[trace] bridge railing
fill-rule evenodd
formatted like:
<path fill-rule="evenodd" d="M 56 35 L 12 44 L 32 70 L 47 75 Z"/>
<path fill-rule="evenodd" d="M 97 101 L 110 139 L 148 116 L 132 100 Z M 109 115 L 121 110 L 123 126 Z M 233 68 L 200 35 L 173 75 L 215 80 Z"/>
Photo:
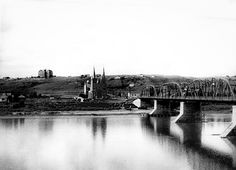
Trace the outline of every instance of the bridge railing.
<path fill-rule="evenodd" d="M 212 78 L 210 79 L 197 79 L 190 82 L 184 82 L 180 83 L 174 82 L 165 83 L 161 85 L 157 86 L 152 85 L 146 86 L 143 90 L 140 96 L 147 97 L 153 97 L 174 99 L 201 99 L 208 100 L 206 99 L 213 100 L 235 100 L 236 92 L 236 86 L 230 85 L 229 81 L 226 79 L 222 78 L 216 79 L 217 78 Z"/>
<path fill-rule="evenodd" d="M 236 97 L 230 96 L 232 97 L 217 97 L 207 96 L 209 97 L 205 96 L 200 96 L 202 97 L 196 96 L 191 97 L 187 96 L 182 96 L 174 97 L 168 96 L 170 97 L 166 96 L 139 96 L 142 98 L 148 98 L 163 99 L 167 99 L 182 100 L 180 99 L 185 100 L 203 100 L 208 101 L 206 100 L 213 101 L 211 100 L 218 101 L 236 101 Z"/>

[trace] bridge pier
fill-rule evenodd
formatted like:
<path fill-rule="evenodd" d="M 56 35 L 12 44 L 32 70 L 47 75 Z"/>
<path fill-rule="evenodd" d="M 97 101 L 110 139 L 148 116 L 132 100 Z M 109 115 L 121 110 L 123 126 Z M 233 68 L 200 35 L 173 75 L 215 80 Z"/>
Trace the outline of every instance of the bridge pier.
<path fill-rule="evenodd" d="M 174 107 L 170 101 L 160 101 L 154 100 L 154 108 L 149 114 L 150 116 L 154 116 L 163 117 L 171 116 L 171 112 L 173 111 Z"/>
<path fill-rule="evenodd" d="M 236 136 L 236 105 L 232 106 L 232 119 L 230 124 L 226 130 L 225 130 L 221 136 L 223 138 L 224 138 L 232 136 Z"/>
<path fill-rule="evenodd" d="M 157 100 L 154 100 L 154 106 L 153 110 L 148 114 L 151 115 L 157 114 L 158 111 Z"/>
<path fill-rule="evenodd" d="M 201 107 L 201 103 L 199 102 L 194 102 L 190 101 L 192 102 L 180 102 L 180 112 L 178 116 L 177 117 L 174 122 L 177 123 L 187 123 L 200 122 L 202 120 Z"/>

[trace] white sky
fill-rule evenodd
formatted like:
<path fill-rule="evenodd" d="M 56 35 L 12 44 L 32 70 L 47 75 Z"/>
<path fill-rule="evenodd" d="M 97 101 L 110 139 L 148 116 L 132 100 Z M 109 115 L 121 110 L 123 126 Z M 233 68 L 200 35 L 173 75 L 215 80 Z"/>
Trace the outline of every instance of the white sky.
<path fill-rule="evenodd" d="M 102 72 L 102 68 L 104 65 L 107 74 L 158 74 L 171 75 L 194 76 L 236 75 L 236 0 L 115 0 L 0 0 L 0 22 L 0 77 L 7 76 L 15 77 L 36 76 L 39 69 L 52 69 L 56 75 L 69 76 L 73 76 L 88 73 L 92 73 L 92 67 L 96 66 L 98 74 Z"/>

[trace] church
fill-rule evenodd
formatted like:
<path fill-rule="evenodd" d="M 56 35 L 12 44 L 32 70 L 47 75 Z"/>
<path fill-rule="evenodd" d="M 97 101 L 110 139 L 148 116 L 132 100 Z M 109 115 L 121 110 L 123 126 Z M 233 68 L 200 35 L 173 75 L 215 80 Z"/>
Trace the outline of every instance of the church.
<path fill-rule="evenodd" d="M 107 86 L 106 81 L 105 70 L 103 67 L 103 74 L 101 75 L 96 75 L 95 70 L 95 68 L 93 68 L 93 74 L 90 79 L 90 82 L 88 79 L 85 83 L 84 81 L 84 93 L 87 97 L 88 95 L 88 99 L 102 99 L 107 97 Z"/>

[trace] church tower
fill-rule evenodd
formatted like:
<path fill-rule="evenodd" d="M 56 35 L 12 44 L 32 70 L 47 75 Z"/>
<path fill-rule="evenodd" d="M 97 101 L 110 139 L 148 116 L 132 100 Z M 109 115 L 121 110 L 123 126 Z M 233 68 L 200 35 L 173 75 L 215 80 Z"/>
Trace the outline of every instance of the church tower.
<path fill-rule="evenodd" d="M 106 79 L 105 70 L 103 67 L 103 74 L 102 75 L 100 87 L 101 91 L 101 96 L 102 98 L 106 98 L 107 94 L 107 84 Z"/>
<path fill-rule="evenodd" d="M 103 87 L 106 88 L 106 81 L 105 70 L 103 66 L 103 71 L 102 78 L 101 82 Z"/>
<path fill-rule="evenodd" d="M 91 77 L 90 84 L 90 89 L 88 93 L 88 98 L 91 99 L 97 99 L 106 98 L 107 94 L 107 85 L 105 73 L 105 69 L 103 67 L 103 71 L 102 76 L 98 77 L 97 77 L 95 72 L 95 68 L 93 68 L 93 73 Z"/>
<path fill-rule="evenodd" d="M 95 67 L 93 67 L 93 76 L 91 77 L 96 78 Z"/>
<path fill-rule="evenodd" d="M 95 92 L 94 87 L 95 80 L 96 74 L 95 73 L 95 69 L 93 66 L 93 75 L 91 76 L 90 85 L 90 89 L 88 94 L 88 98 L 91 99 L 93 99 L 95 97 L 94 90 Z"/>

